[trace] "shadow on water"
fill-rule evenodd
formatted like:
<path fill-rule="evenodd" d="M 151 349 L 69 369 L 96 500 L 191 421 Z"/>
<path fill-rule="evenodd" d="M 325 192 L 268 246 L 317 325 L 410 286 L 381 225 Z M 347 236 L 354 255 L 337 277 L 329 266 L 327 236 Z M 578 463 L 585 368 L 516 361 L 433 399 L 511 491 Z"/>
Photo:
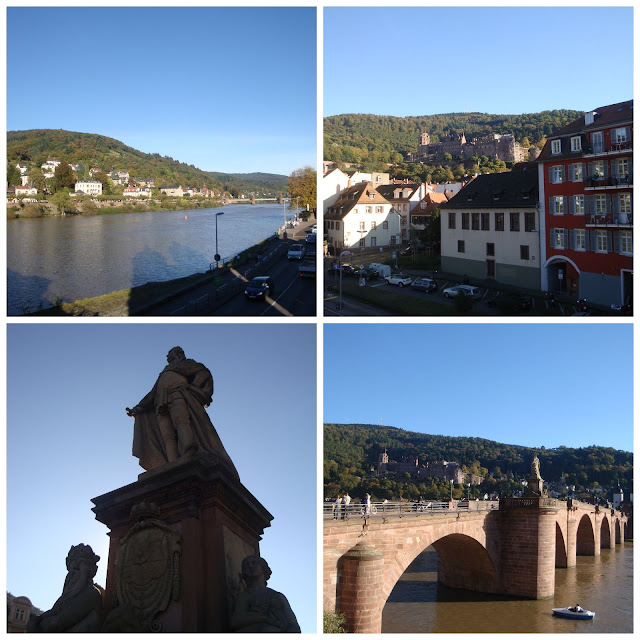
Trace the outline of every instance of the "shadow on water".
<path fill-rule="evenodd" d="M 47 298 L 47 292 L 53 280 L 51 280 L 37 276 L 24 276 L 17 272 L 12 270 L 7 270 L 7 315 L 12 316 L 20 315 L 37 311 L 51 307 L 54 301 Z"/>

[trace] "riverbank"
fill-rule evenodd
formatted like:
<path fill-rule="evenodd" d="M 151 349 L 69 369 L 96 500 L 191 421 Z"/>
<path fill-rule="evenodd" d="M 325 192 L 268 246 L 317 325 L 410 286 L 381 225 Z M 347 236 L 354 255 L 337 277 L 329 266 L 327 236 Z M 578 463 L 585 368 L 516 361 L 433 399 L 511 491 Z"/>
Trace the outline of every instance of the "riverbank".
<path fill-rule="evenodd" d="M 72 302 L 62 302 L 49 308 L 24 315 L 31 317 L 73 316 L 78 317 L 121 317 L 146 315 L 156 307 L 171 301 L 175 298 L 203 286 L 224 282 L 227 278 L 231 277 L 231 270 L 250 264 L 282 242 L 279 238 L 272 236 L 243 251 L 226 264 L 205 273 L 197 273 L 189 276 L 161 282 L 150 282 L 142 285 Z"/>

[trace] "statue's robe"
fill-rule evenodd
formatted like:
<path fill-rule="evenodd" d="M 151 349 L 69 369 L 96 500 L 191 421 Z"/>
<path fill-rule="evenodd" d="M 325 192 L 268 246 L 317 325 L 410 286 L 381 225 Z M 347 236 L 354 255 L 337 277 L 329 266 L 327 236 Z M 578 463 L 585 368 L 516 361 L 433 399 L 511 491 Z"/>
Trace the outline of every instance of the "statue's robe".
<path fill-rule="evenodd" d="M 237 471 L 225 449 L 204 407 L 209 406 L 212 400 L 213 388 L 213 379 L 209 370 L 203 365 L 191 359 L 185 359 L 168 364 L 160 375 L 153 388 L 138 404 L 144 411 L 135 415 L 132 455 L 139 458 L 140 465 L 147 471 L 166 464 L 168 460 L 165 446 L 157 423 L 156 414 L 157 409 L 169 402 L 166 391 L 159 382 L 165 372 L 172 371 L 186 378 L 189 385 L 179 390 L 187 405 L 190 425 L 198 452 L 210 452 L 215 454 L 221 463 L 227 467 L 235 478 L 239 479 Z"/>

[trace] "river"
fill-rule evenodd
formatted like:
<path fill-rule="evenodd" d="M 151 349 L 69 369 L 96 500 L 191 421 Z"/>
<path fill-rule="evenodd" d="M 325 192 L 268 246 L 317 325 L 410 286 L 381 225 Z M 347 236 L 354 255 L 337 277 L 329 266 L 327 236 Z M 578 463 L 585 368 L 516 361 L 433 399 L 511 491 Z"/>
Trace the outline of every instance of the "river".
<path fill-rule="evenodd" d="M 616 550 L 602 549 L 599 557 L 577 556 L 577 567 L 569 569 L 556 569 L 555 599 L 545 600 L 522 600 L 442 587 L 437 584 L 437 554 L 431 546 L 416 558 L 397 583 L 383 610 L 382 633 L 633 633 L 633 542 L 615 546 Z M 551 608 L 576 605 L 597 612 L 594 620 L 567 620 L 552 615 Z"/>
<path fill-rule="evenodd" d="M 102 215 L 85 217 L 72 215 L 7 221 L 7 279 L 8 315 L 16 315 L 48 307 L 58 296 L 61 301 L 73 301 L 155 281 L 164 281 L 206 271 L 215 258 L 215 213 L 225 212 L 218 219 L 218 251 L 222 258 L 232 256 L 270 236 L 284 223 L 283 205 L 232 205 L 221 208 Z M 287 210 L 287 219 L 295 215 Z"/>

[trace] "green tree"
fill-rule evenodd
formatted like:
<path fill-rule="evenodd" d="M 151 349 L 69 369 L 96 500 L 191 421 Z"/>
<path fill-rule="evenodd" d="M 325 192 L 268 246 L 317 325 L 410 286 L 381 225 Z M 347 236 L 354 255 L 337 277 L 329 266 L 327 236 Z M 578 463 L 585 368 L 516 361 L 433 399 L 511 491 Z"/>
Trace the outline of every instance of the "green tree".
<path fill-rule="evenodd" d="M 20 172 L 16 166 L 16 163 L 12 162 L 8 162 L 7 167 L 7 186 L 16 186 L 21 184 L 21 176 Z"/>
<path fill-rule="evenodd" d="M 46 181 L 43 173 L 40 168 L 35 167 L 30 170 L 29 175 L 29 180 L 33 185 L 39 192 L 43 192 L 46 186 Z"/>
<path fill-rule="evenodd" d="M 74 210 L 73 203 L 69 194 L 69 192 L 63 189 L 63 190 L 58 191 L 50 198 L 50 202 L 56 206 L 56 208 L 61 216 L 67 212 L 75 212 Z"/>
<path fill-rule="evenodd" d="M 299 202 L 302 207 L 311 210 L 316 210 L 316 202 L 317 194 L 316 187 L 317 175 L 316 171 L 309 167 L 304 168 L 293 171 L 289 177 L 288 185 L 288 189 L 293 204 L 299 197 Z"/>
<path fill-rule="evenodd" d="M 71 190 L 74 189 L 76 180 L 75 175 L 69 164 L 63 160 L 54 170 L 53 187 L 54 191 L 57 192 L 63 189 L 67 189 Z"/>
<path fill-rule="evenodd" d="M 94 174 L 94 179 L 101 182 L 103 189 L 102 191 L 103 195 L 113 195 L 113 184 L 109 176 L 103 171 L 99 171 Z"/>

